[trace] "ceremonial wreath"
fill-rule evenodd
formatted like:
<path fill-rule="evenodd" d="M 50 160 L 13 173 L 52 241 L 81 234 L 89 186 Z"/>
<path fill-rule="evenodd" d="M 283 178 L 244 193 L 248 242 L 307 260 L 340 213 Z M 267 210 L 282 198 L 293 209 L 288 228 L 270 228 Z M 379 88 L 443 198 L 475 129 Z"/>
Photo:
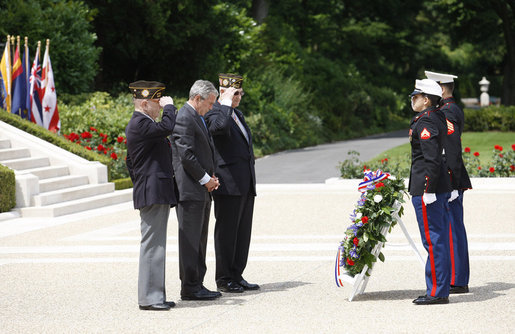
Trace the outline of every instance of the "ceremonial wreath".
<path fill-rule="evenodd" d="M 359 184 L 358 190 L 362 193 L 350 217 L 352 223 L 345 232 L 345 239 L 340 242 L 335 266 L 336 284 L 341 287 L 341 282 L 338 278 L 343 270 L 349 275 L 354 276 L 360 273 L 367 264 L 370 269 L 377 258 L 371 253 L 377 244 L 386 242 L 385 231 L 389 231 L 397 223 L 393 215 L 397 210 L 399 218 L 403 213 L 402 203 L 404 203 L 403 197 L 405 192 L 404 180 L 378 170 L 374 172 L 366 170 L 363 181 Z M 378 258 L 384 262 L 384 255 L 379 252 Z"/>

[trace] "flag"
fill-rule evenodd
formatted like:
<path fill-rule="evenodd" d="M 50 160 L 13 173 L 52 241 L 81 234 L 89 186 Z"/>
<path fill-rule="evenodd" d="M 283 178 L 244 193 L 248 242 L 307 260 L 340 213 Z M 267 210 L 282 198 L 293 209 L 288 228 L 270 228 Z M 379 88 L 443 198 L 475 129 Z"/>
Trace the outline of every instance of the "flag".
<path fill-rule="evenodd" d="M 5 92 L 5 98 L 3 95 L 2 104 L 8 112 L 11 110 L 11 61 L 10 40 L 10 36 L 7 36 L 7 40 L 3 54 L 0 64 L 0 70 L 3 81 Z"/>
<path fill-rule="evenodd" d="M 41 67 L 39 63 L 40 47 L 39 41 L 31 70 L 29 90 L 29 94 L 30 102 L 29 106 L 30 108 L 30 118 L 32 122 L 37 124 L 43 127 L 43 121 L 41 101 L 43 97 L 41 89 Z"/>
<path fill-rule="evenodd" d="M 20 51 L 19 38 L 18 41 L 15 53 L 13 60 L 12 81 L 12 107 L 11 112 L 18 115 L 23 118 L 29 118 L 28 112 L 27 97 L 28 89 L 27 84 L 28 84 L 27 80 L 28 66 L 27 68 L 28 47 L 26 43 L 25 45 L 23 59 L 20 59 Z"/>
<path fill-rule="evenodd" d="M 5 103 L 6 102 L 7 92 L 4 85 L 3 77 L 1 71 L 0 72 L 0 108 L 7 110 L 7 107 Z"/>
<path fill-rule="evenodd" d="M 58 132 L 60 127 L 60 122 L 57 105 L 57 98 L 55 88 L 53 72 L 50 59 L 49 52 L 49 41 L 47 40 L 46 48 L 43 60 L 41 83 L 41 87 L 44 92 L 42 102 L 43 126 L 49 130 L 53 132 Z"/>

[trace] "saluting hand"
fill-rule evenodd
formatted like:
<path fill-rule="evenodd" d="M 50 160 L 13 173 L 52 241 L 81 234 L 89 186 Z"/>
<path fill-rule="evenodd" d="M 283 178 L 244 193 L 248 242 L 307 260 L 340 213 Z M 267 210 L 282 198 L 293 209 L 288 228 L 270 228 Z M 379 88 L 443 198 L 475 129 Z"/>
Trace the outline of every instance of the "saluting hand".
<path fill-rule="evenodd" d="M 164 96 L 160 98 L 159 103 L 162 108 L 165 108 L 163 107 L 170 104 L 172 105 L 174 104 L 173 99 L 169 96 Z"/>

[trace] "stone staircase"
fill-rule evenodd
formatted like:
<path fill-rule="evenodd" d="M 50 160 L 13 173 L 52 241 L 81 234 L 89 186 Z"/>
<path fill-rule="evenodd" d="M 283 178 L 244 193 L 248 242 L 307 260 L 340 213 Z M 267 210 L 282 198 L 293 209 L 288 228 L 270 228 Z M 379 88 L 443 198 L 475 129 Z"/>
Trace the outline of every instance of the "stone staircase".
<path fill-rule="evenodd" d="M 120 203 L 132 200 L 132 189 L 115 191 L 114 184 L 107 182 L 107 167 L 97 162 L 88 161 L 58 147 L 0 121 L 0 163 L 14 170 L 16 178 L 16 209 L 22 217 L 53 217 Z"/>

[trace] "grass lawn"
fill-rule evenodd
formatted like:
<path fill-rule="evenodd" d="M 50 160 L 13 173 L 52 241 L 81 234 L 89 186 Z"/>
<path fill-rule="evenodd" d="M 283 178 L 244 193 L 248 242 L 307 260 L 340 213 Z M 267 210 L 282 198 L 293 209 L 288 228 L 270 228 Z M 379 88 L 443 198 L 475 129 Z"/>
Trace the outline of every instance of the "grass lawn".
<path fill-rule="evenodd" d="M 481 163 L 486 166 L 490 164 L 492 157 L 495 145 L 499 145 L 503 147 L 504 152 L 512 151 L 512 145 L 515 144 L 515 132 L 466 132 L 462 134 L 462 148 L 468 147 L 471 149 L 471 153 L 479 152 Z M 386 151 L 368 161 L 367 164 L 386 158 L 392 163 L 400 163 L 405 167 L 409 167 L 411 162 L 411 148 L 409 143 L 408 143 Z"/>

